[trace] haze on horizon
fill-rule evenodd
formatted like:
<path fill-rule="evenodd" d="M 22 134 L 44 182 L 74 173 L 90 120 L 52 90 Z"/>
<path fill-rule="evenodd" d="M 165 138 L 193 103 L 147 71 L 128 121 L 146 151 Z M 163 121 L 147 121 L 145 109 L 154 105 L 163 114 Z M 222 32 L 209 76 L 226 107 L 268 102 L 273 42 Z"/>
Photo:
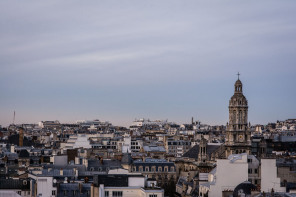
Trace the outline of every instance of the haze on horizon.
<path fill-rule="evenodd" d="M 21 1 L 0 1 L 0 110 L 0 125 L 6 126 L 12 122 L 14 109 L 16 113 L 16 123 L 36 123 L 43 120 L 58 120 L 62 122 L 72 122 L 83 119 L 90 120 L 94 119 L 107 120 L 116 125 L 130 125 L 135 118 L 166 119 L 173 122 L 182 123 L 190 122 L 192 116 L 204 123 L 213 124 L 225 124 L 228 120 L 228 101 L 233 94 L 237 71 L 241 73 L 244 94 L 249 101 L 249 120 L 252 124 L 272 122 L 296 117 L 295 111 L 296 57 L 296 1 L 199 1 L 192 0 L 186 1 L 169 0 L 157 1 L 137 1 L 133 0 L 121 1 L 106 0 L 98 1 Z"/>

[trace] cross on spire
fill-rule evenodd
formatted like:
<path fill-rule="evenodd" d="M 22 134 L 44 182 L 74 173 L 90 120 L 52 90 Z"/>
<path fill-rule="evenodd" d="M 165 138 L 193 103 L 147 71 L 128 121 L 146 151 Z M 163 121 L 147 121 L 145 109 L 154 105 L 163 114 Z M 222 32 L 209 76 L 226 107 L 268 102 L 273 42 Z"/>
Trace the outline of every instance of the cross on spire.
<path fill-rule="evenodd" d="M 238 72 L 237 76 L 238 74 L 238 79 L 239 81 L 239 77 L 240 73 Z"/>

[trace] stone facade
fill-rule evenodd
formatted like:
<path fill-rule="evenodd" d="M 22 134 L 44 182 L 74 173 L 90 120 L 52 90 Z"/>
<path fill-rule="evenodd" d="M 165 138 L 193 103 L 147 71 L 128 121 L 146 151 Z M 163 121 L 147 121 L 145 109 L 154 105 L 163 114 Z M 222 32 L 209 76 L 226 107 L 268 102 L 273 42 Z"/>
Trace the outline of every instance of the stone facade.
<path fill-rule="evenodd" d="M 227 123 L 226 134 L 225 151 L 226 157 L 232 154 L 246 153 L 250 154 L 251 150 L 251 133 L 249 128 L 248 119 L 248 102 L 243 94 L 242 83 L 239 79 L 235 83 L 235 89 L 234 94 L 231 98 L 229 102 L 229 123 Z"/>

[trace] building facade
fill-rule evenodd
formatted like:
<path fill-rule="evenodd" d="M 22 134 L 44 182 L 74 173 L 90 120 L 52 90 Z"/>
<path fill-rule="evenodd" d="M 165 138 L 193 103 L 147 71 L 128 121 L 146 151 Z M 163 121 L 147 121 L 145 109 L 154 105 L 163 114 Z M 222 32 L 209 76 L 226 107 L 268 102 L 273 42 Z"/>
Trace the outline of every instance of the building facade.
<path fill-rule="evenodd" d="M 233 154 L 246 153 L 251 154 L 251 132 L 249 128 L 248 119 L 248 102 L 246 98 L 243 93 L 243 87 L 242 82 L 238 79 L 234 84 L 235 89 L 234 94 L 231 98 L 229 102 L 229 123 L 227 123 L 226 134 L 225 149 L 225 153 L 226 159 L 229 155 Z"/>

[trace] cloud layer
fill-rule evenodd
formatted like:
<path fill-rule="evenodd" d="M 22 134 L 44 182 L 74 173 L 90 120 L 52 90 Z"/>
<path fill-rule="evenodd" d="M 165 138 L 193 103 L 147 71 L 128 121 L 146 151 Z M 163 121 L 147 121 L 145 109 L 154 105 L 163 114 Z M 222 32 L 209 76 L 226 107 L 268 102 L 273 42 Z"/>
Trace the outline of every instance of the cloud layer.
<path fill-rule="evenodd" d="M 6 125 L 12 122 L 13 111 L 16 110 L 18 123 L 58 119 L 64 122 L 73 122 L 77 119 L 91 119 L 98 118 L 120 124 L 127 125 L 135 118 L 145 117 L 153 119 L 167 119 L 178 122 L 189 122 L 191 115 L 210 124 L 225 124 L 228 120 L 227 102 L 233 93 L 233 85 L 238 71 L 242 73 L 241 78 L 244 84 L 244 90 L 250 105 L 250 121 L 254 123 L 265 123 L 279 119 L 295 118 L 295 84 L 296 18 L 296 2 L 292 1 L 250 1 L 246 2 L 230 1 L 143 1 L 95 1 L 87 2 L 75 1 L 22 2 L 13 0 L 0 2 L 0 91 L 0 124 Z"/>

